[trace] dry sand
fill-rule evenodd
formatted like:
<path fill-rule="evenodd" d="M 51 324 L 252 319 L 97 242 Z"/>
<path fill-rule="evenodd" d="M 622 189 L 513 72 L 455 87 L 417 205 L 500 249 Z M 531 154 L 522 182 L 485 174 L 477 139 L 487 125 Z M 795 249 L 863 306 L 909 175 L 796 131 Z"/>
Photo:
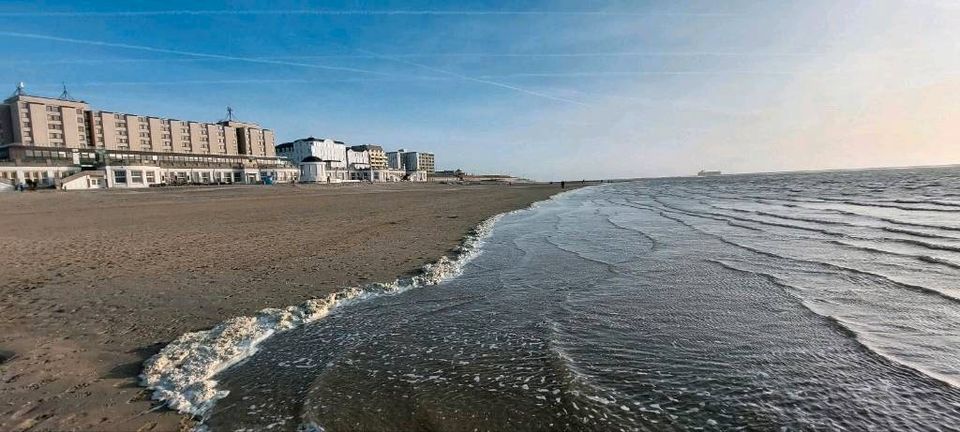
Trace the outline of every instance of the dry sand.
<path fill-rule="evenodd" d="M 0 193 L 0 300 L 0 430 L 176 430 L 190 426 L 189 420 L 149 401 L 149 394 L 136 384 L 142 361 L 181 333 L 208 328 L 229 317 L 250 314 L 263 308 L 296 304 L 346 286 L 392 279 L 412 272 L 452 250 L 472 227 L 489 216 L 522 207 L 561 191 L 557 185 L 400 185 L 300 186 L 247 186 L 131 191 Z"/>

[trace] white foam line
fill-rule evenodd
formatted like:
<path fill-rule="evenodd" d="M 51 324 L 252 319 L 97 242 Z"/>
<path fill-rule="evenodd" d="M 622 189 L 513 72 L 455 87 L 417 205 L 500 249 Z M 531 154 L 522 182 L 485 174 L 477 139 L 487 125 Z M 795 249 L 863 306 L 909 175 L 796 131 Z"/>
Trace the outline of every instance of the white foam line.
<path fill-rule="evenodd" d="M 495 223 L 506 215 L 538 207 L 538 201 L 527 208 L 499 214 L 483 221 L 464 238 L 453 258 L 441 257 L 436 263 L 425 265 L 420 275 L 399 279 L 390 284 L 375 283 L 360 287 L 350 287 L 321 298 L 309 300 L 297 306 L 263 309 L 255 315 L 228 319 L 209 330 L 187 333 L 179 337 L 145 362 L 140 378 L 141 385 L 153 391 L 152 398 L 181 413 L 203 418 L 217 402 L 228 394 L 227 390 L 218 389 L 214 376 L 240 361 L 256 353 L 258 345 L 276 333 L 286 331 L 323 318 L 336 308 L 348 304 L 384 295 L 396 294 L 412 288 L 436 285 L 461 274 L 464 265 L 480 254 L 483 242 L 490 234 Z"/>

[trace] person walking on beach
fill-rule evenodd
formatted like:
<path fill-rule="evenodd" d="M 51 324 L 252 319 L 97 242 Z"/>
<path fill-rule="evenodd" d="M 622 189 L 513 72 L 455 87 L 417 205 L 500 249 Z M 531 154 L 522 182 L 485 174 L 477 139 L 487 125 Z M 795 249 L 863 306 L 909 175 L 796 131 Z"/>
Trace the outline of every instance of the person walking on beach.
<path fill-rule="evenodd" d="M 565 189 L 565 181 L 561 181 L 560 183 L 561 185 L 561 189 Z"/>

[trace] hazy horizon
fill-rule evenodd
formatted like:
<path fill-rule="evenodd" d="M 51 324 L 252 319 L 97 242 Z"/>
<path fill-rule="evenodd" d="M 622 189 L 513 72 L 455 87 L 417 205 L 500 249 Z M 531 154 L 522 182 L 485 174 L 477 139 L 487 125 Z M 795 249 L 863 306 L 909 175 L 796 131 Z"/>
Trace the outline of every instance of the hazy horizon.
<path fill-rule="evenodd" d="M 0 72 L 0 91 L 26 81 L 28 93 L 56 96 L 65 82 L 72 95 L 99 109 L 204 121 L 220 120 L 230 104 L 241 118 L 276 130 L 278 143 L 312 135 L 362 144 L 436 152 L 438 168 L 510 174 L 544 180 L 591 178 L 628 178 L 691 175 L 702 169 L 730 172 L 760 172 L 960 164 L 960 33 L 960 2 L 911 0 L 833 2 L 817 0 L 793 4 L 784 2 L 492 2 L 451 4 L 444 2 L 205 2 L 201 8 L 190 2 L 139 3 L 47 1 L 42 8 L 22 0 L 0 5 L 0 38 L 9 49 Z"/>

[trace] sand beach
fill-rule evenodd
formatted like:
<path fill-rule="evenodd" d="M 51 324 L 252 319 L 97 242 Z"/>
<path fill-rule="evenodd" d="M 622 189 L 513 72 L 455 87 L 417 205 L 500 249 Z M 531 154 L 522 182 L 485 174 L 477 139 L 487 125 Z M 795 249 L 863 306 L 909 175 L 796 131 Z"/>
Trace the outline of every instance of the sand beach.
<path fill-rule="evenodd" d="M 0 193 L 0 216 L 5 222 L 0 238 L 5 262 L 0 268 L 0 430 L 175 430 L 189 428 L 191 421 L 152 402 L 136 381 L 143 361 L 182 333 L 211 327 L 226 318 L 253 313 L 263 308 L 291 305 L 349 286 L 406 276 L 451 251 L 473 226 L 492 215 L 520 208 L 560 192 L 559 185 L 478 185 L 388 184 L 329 186 L 251 186 L 83 192 Z"/>

